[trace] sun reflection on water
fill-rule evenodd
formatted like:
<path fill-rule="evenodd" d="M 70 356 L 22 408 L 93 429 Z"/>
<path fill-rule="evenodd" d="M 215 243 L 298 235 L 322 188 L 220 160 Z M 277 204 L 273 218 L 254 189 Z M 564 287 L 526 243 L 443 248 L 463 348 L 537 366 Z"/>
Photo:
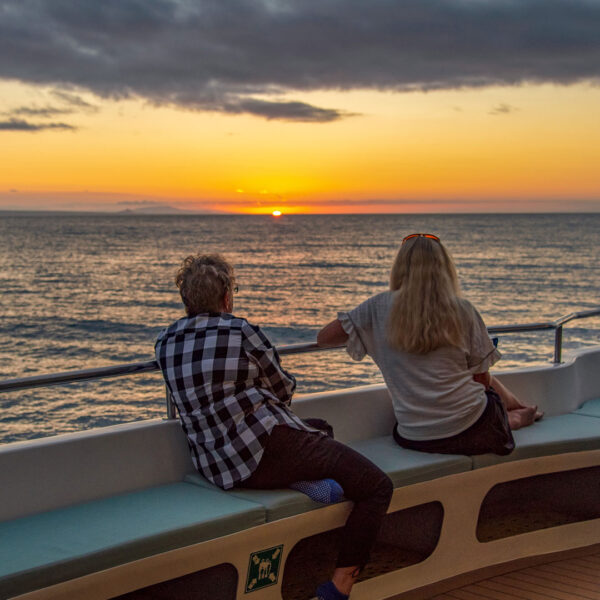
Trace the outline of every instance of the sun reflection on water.
<path fill-rule="evenodd" d="M 214 251 L 225 253 L 235 266 L 241 292 L 236 297 L 236 313 L 259 325 L 277 345 L 313 341 L 320 326 L 387 286 L 389 270 L 400 240 L 407 232 L 423 230 L 437 232 L 455 257 L 465 295 L 479 308 L 488 325 L 541 321 L 598 305 L 599 215 L 477 215 L 290 216 L 280 219 L 262 216 L 138 217 L 43 216 L 3 217 L 0 221 L 0 373 L 0 379 L 146 360 L 152 357 L 154 340 L 159 330 L 183 314 L 173 279 L 179 261 L 188 253 Z M 160 374 L 45 388 L 0 395 L 0 442 L 159 416 L 164 414 L 164 391 Z M 353 363 L 342 350 L 285 357 L 284 364 L 298 377 L 298 394 L 382 381 L 372 362 Z M 554 342 L 552 332 L 501 336 L 502 369 L 550 362 Z M 565 328 L 565 349 L 600 343 L 600 318 L 573 323 Z"/>

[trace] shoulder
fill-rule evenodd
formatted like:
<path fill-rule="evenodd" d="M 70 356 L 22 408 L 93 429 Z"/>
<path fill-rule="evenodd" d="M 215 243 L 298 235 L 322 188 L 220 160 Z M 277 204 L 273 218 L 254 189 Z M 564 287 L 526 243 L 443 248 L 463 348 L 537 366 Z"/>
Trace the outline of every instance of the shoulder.
<path fill-rule="evenodd" d="M 220 327 L 224 327 L 229 328 L 233 330 L 242 330 L 248 325 L 248 321 L 244 318 L 236 316 L 232 314 L 226 313 L 221 313 L 214 315 L 214 324 Z"/>
<path fill-rule="evenodd" d="M 179 334 L 186 333 L 193 333 L 196 331 L 205 331 L 211 329 L 242 329 L 247 322 L 246 320 L 227 313 L 202 313 L 192 317 L 184 316 L 159 332 L 157 339 L 157 344 Z"/>
<path fill-rule="evenodd" d="M 460 306 L 466 334 L 471 339 L 470 343 L 476 345 L 481 342 L 476 341 L 479 340 L 483 340 L 487 348 L 489 337 L 486 325 L 482 317 L 474 305 L 464 298 L 459 298 Z"/>
<path fill-rule="evenodd" d="M 392 302 L 396 295 L 395 291 L 387 290 L 378 294 L 377 294 L 371 298 L 373 302 L 382 305 L 388 305 Z"/>
<path fill-rule="evenodd" d="M 374 315 L 379 315 L 382 313 L 386 313 L 389 309 L 395 293 L 389 290 L 384 291 L 368 298 L 354 309 L 351 313 L 361 313 L 363 314 L 368 313 Z"/>
<path fill-rule="evenodd" d="M 369 328 L 373 323 L 385 318 L 389 311 L 392 297 L 392 293 L 388 290 L 368 298 L 360 304 L 351 310 L 347 312 L 338 313 L 338 318 L 344 327 L 344 320 L 348 319 L 356 326 L 365 328 Z"/>
<path fill-rule="evenodd" d="M 473 304 L 467 299 L 461 296 L 457 296 L 457 301 L 460 307 L 464 310 L 469 312 L 476 311 L 476 310 Z"/>
<path fill-rule="evenodd" d="M 239 317 L 232 315 L 223 315 L 232 318 L 230 322 L 232 327 L 238 329 L 243 333 L 247 335 L 257 332 L 260 330 L 259 326 L 251 323 L 244 317 Z"/>
<path fill-rule="evenodd" d="M 157 337 L 156 343 L 162 342 L 182 331 L 189 327 L 189 321 L 192 320 L 188 317 L 182 317 L 167 327 L 162 329 L 159 333 Z"/>
<path fill-rule="evenodd" d="M 369 308 L 388 307 L 393 297 L 393 292 L 387 289 L 386 291 L 376 294 L 368 298 L 356 307 L 358 308 Z"/>
<path fill-rule="evenodd" d="M 467 299 L 459 296 L 457 300 L 460 311 L 463 318 L 467 323 L 472 323 L 473 321 L 482 320 L 480 315 L 478 311 L 474 305 Z"/>
<path fill-rule="evenodd" d="M 251 323 L 246 318 L 234 317 L 236 327 L 239 327 L 243 340 L 249 340 L 253 345 L 265 343 L 266 337 L 258 325 Z"/>

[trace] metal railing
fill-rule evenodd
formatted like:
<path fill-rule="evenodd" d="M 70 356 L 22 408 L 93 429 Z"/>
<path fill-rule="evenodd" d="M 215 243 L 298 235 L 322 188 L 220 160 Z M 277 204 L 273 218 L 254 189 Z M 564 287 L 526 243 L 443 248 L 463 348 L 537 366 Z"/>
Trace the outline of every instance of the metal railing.
<path fill-rule="evenodd" d="M 79 370 L 20 378 L 8 379 L 0 382 L 0 392 L 4 392 L 48 386 L 59 384 L 152 372 L 159 370 L 159 364 L 154 360 L 125 364 L 98 368 Z M 562 353 L 563 325 L 571 321 L 600 315 L 600 306 L 596 308 L 572 313 L 563 316 L 553 321 L 493 326 L 487 328 L 490 334 L 514 333 L 547 330 L 555 330 L 554 355 L 554 364 L 561 363 Z M 344 346 L 322 348 L 314 342 L 285 345 L 277 348 L 280 355 L 287 355 L 340 349 Z M 174 416 L 174 408 L 167 393 L 167 414 L 170 419 Z"/>

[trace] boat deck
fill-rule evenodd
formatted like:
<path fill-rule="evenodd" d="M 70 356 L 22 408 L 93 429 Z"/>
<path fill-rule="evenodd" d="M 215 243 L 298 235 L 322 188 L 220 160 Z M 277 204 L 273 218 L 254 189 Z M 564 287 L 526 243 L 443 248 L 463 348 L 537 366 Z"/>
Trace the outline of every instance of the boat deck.
<path fill-rule="evenodd" d="M 600 600 L 600 551 L 596 551 L 590 555 L 551 562 L 517 570 L 451 590 L 431 597 L 427 600 Z"/>

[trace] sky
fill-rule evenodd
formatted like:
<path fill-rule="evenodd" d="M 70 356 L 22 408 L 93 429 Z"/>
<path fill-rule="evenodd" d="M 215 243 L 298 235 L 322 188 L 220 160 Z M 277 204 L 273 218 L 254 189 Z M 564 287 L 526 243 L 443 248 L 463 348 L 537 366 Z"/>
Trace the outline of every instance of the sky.
<path fill-rule="evenodd" d="M 286 213 L 593 212 L 600 210 L 600 0 L 102 0 L 0 0 L 0 210 L 161 210 L 162 206 L 205 212 Z"/>

